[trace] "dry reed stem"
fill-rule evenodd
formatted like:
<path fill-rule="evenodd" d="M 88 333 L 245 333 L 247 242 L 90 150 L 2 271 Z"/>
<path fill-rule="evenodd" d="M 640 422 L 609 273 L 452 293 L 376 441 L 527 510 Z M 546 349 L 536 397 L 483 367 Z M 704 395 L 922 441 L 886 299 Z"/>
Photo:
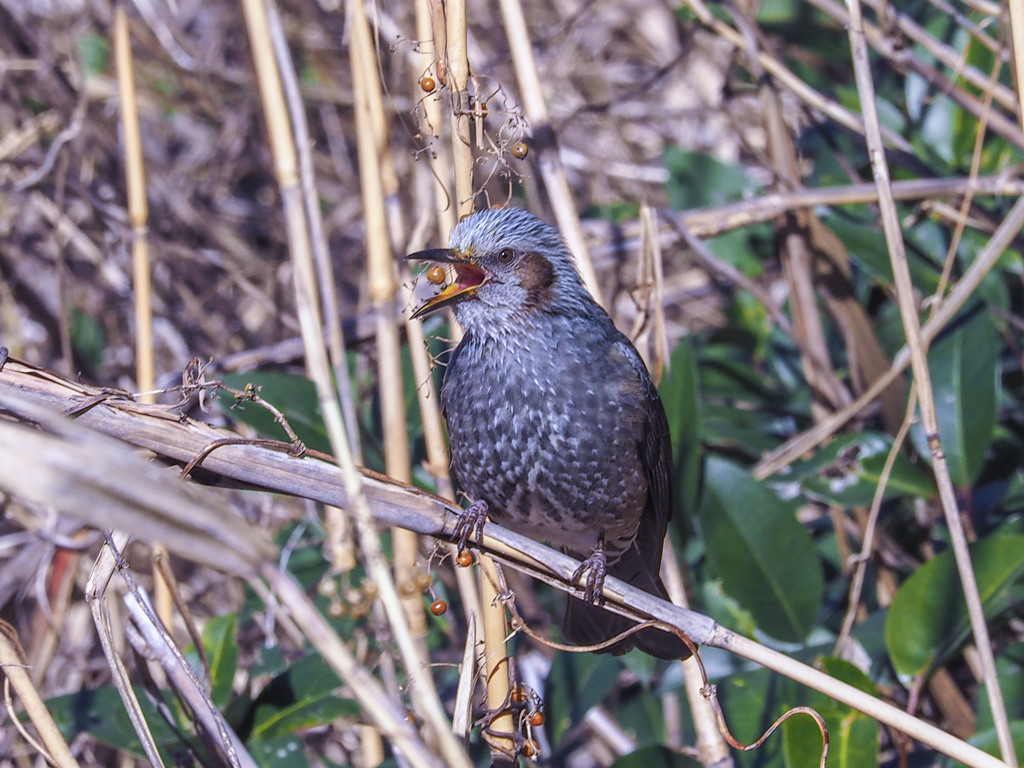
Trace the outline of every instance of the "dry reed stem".
<path fill-rule="evenodd" d="M 124 150 L 128 210 L 131 227 L 136 346 L 136 382 L 141 392 L 147 393 L 155 388 L 155 354 L 153 342 L 153 321 L 151 269 L 147 238 L 148 212 L 144 166 L 128 20 L 123 1 L 115 4 L 114 23 L 114 44 Z M 159 574 L 155 574 L 155 597 L 158 614 L 167 625 L 171 625 L 173 613 L 173 601 L 169 586 Z M 154 554 L 166 556 L 166 552 L 158 542 L 154 548 Z M 144 394 L 142 399 L 152 401 L 152 395 Z"/>
<path fill-rule="evenodd" d="M 0 666 L 4 679 L 5 692 L 9 684 L 22 704 L 28 720 L 34 725 L 43 745 L 35 744 L 27 734 L 23 734 L 32 746 L 62 768 L 78 768 L 79 764 L 65 741 L 37 689 L 33 684 L 14 629 L 7 622 L 0 621 Z M 8 714 L 14 722 L 18 722 L 17 714 L 8 704 Z"/>
<path fill-rule="evenodd" d="M 451 0 L 445 4 L 447 49 L 445 59 L 451 98 L 452 151 L 457 214 L 459 219 L 474 211 L 473 151 L 470 143 L 468 86 L 470 70 L 468 58 L 466 5 L 464 0 Z M 486 688 L 486 708 L 493 713 L 501 712 L 490 722 L 493 733 L 513 733 L 513 720 L 510 712 L 503 711 L 511 693 L 507 662 L 508 654 L 506 640 L 508 633 L 506 610 L 498 598 L 497 581 L 493 563 L 483 554 L 479 560 L 481 620 L 483 625 L 483 665 Z M 493 761 L 499 766 L 510 762 L 510 756 L 515 754 L 515 743 L 509 738 L 492 736 L 488 740 Z"/>
<path fill-rule="evenodd" d="M 817 110 L 836 122 L 854 132 L 863 135 L 864 127 L 862 117 L 822 95 L 794 74 L 777 58 L 762 51 L 757 54 L 761 67 L 802 102 L 812 109 Z M 686 0 L 686 4 L 702 24 L 741 51 L 747 45 L 742 34 L 714 16 L 702 0 Z M 891 130 L 883 129 L 883 134 L 888 145 L 912 154 L 913 149 L 907 141 Z"/>
<path fill-rule="evenodd" d="M 680 221 L 697 237 L 710 237 L 739 228 L 770 220 L 796 209 L 820 206 L 843 206 L 877 202 L 878 197 L 877 188 L 872 182 L 839 187 L 772 191 L 753 199 L 679 212 L 662 212 L 663 219 Z M 1013 177 L 1010 172 L 976 178 L 922 179 L 896 181 L 891 184 L 895 200 L 910 201 L 966 195 L 976 196 L 1018 196 L 1024 193 L 1024 181 Z M 638 225 L 627 226 L 623 228 L 627 236 L 638 229 Z"/>
<path fill-rule="evenodd" d="M 116 647 L 110 607 L 106 593 L 115 568 L 115 560 L 109 546 L 104 544 L 90 573 L 85 592 L 85 599 L 90 608 L 95 628 L 115 686 L 134 730 L 139 739 L 145 754 L 155 768 L 165 768 L 157 746 L 134 690 L 130 676 Z M 120 551 L 130 541 L 128 535 L 114 530 L 110 537 Z M 125 633 L 126 628 L 121 626 L 119 636 Z"/>
<path fill-rule="evenodd" d="M 412 478 L 404 396 L 400 343 L 395 312 L 396 294 L 395 269 L 387 222 L 384 186 L 388 133 L 383 113 L 377 59 L 369 24 L 362 2 L 350 2 L 347 8 L 351 39 L 349 49 L 355 99 L 356 127 L 367 254 L 367 271 L 371 308 L 376 318 L 375 333 L 377 356 L 377 385 L 380 397 L 386 473 L 403 482 L 410 482 Z M 422 597 L 415 587 L 416 563 L 419 552 L 417 535 L 407 530 L 392 529 L 393 566 L 411 632 L 421 645 L 422 664 L 427 662 L 424 640 L 427 626 Z"/>
<path fill-rule="evenodd" d="M 308 231 L 320 289 L 320 306 L 325 327 L 327 351 L 343 417 L 347 425 L 358 424 L 345 351 L 345 343 L 337 301 L 337 287 L 320 211 L 307 124 L 297 77 L 276 5 L 270 3 L 265 5 L 269 29 L 287 107 L 296 142 L 297 167 Z M 323 512 L 325 531 L 325 548 L 334 573 L 344 572 L 353 566 L 355 559 L 353 554 L 354 546 L 348 536 L 352 529 L 342 510 L 326 504 Z M 361 461 L 362 454 L 357 430 L 350 426 L 347 430 L 350 450 L 357 461 Z"/>
<path fill-rule="evenodd" d="M 294 127 L 299 174 L 313 254 L 317 271 L 322 314 L 327 336 L 327 347 L 345 421 L 349 425 L 355 425 L 357 420 L 346 356 L 346 347 L 337 297 L 338 291 L 333 265 L 324 228 L 314 170 L 314 161 L 301 91 L 276 5 L 266 5 L 270 31 L 276 57 L 282 64 L 279 69 L 291 123 Z M 362 455 L 357 430 L 349 428 L 350 449 L 358 462 Z"/>
<path fill-rule="evenodd" d="M 127 569 L 119 568 L 120 574 L 125 581 L 127 590 L 122 599 L 132 622 L 126 625 L 127 636 L 138 656 L 160 667 L 170 687 L 184 704 L 199 728 L 215 746 L 221 757 L 233 768 L 257 768 L 255 762 L 237 735 L 211 700 L 209 692 L 161 621 L 149 606 L 148 597 L 143 596 Z M 121 552 L 115 556 L 123 563 Z"/>
<path fill-rule="evenodd" d="M 256 68 L 288 230 L 289 246 L 293 266 L 296 301 L 310 376 L 314 382 L 328 435 L 347 488 L 368 574 L 375 583 L 407 672 L 416 682 L 409 687 L 413 700 L 449 765 L 469 765 L 460 747 L 453 739 L 432 679 L 423 663 L 419 647 L 411 635 L 398 594 L 362 489 L 361 479 L 354 463 L 324 348 L 319 315 L 315 274 L 302 203 L 298 188 L 294 141 L 287 118 L 277 65 L 270 52 L 272 48 L 264 7 L 260 0 L 243 0 L 243 8 Z M 347 673 L 351 668 L 341 665 Z"/>
<path fill-rule="evenodd" d="M 1020 0 L 1007 0 L 1007 11 L 1009 19 L 1010 39 L 1014 79 L 1017 90 L 1017 112 L 1023 128 L 1024 126 L 1024 2 Z"/>
<path fill-rule="evenodd" d="M 1012 113 L 1019 113 L 1017 98 L 1011 89 L 999 83 L 992 83 L 986 75 L 965 60 L 965 56 L 934 37 L 912 19 L 884 0 L 866 0 L 865 4 L 877 12 L 884 12 L 886 23 L 892 25 L 909 40 L 919 45 L 943 65 L 980 91 L 988 94 L 1005 109 Z M 962 16 L 956 20 L 957 25 L 972 32 L 976 38 L 995 52 L 1000 53 L 1002 48 L 985 35 L 978 35 L 975 28 Z M 900 58 L 909 58 L 910 48 L 898 52 Z M 947 15 L 958 15 L 954 9 L 947 9 Z M 1002 57 L 998 55 L 994 58 L 998 63 Z"/>
<path fill-rule="evenodd" d="M 446 38 L 447 47 L 444 54 L 450 92 L 450 113 L 452 141 L 452 152 L 455 192 L 455 209 L 457 221 L 476 210 L 474 200 L 476 191 L 473 179 L 473 155 L 470 136 L 469 75 L 465 0 L 451 0 L 444 5 Z"/>
<path fill-rule="evenodd" d="M 420 100 L 422 115 L 419 123 L 422 136 L 427 148 L 427 162 L 433 177 L 431 187 L 433 201 L 436 212 L 437 236 L 444 243 L 457 221 L 452 189 L 453 171 L 448 142 L 439 140 L 446 124 L 451 125 L 450 121 L 445 120 L 442 97 L 442 90 L 439 86 L 434 92 L 423 95 Z M 443 85 L 446 79 L 442 75 L 446 53 L 446 32 L 444 24 L 443 5 L 437 0 L 433 2 L 419 2 L 415 3 L 417 37 L 424 48 L 430 42 L 431 52 L 421 50 L 420 55 L 411 59 L 419 65 L 414 74 L 416 78 L 434 76 L 436 84 Z M 435 24 L 435 13 L 440 13 L 440 18 Z M 413 86 L 413 91 L 417 90 L 418 84 Z"/>
<path fill-rule="evenodd" d="M 889 174 L 876 111 L 873 77 L 870 68 L 859 0 L 846 0 L 850 16 L 848 31 L 856 81 L 864 117 L 867 140 L 873 175 L 879 190 L 879 206 L 895 282 L 898 303 L 908 347 L 920 406 L 923 426 L 932 456 L 932 466 L 965 598 L 972 631 L 979 655 L 1001 753 L 1008 764 L 1016 766 L 1015 752 L 994 660 L 994 656 L 953 485 L 949 473 L 938 430 L 938 422 L 926 352 L 927 346 L 923 338 L 914 298 L 914 291 L 894 199 L 889 188 Z"/>
<path fill-rule="evenodd" d="M 719 768 L 732 768 L 734 763 L 726 742 L 719 728 L 714 710 L 709 699 L 703 695 L 705 680 L 698 661 L 693 656 L 681 662 L 685 693 L 696 736 L 695 745 L 701 765 Z M 666 536 L 663 549 L 661 576 L 669 594 L 672 603 L 686 609 L 690 608 L 683 576 L 670 537 Z"/>
<path fill-rule="evenodd" d="M 535 149 L 538 154 L 541 174 L 559 230 L 576 259 L 581 274 L 588 289 L 598 303 L 604 305 L 599 282 L 591 261 L 573 197 L 558 151 L 558 141 L 553 129 L 544 96 L 544 91 L 534 58 L 531 40 L 520 0 L 500 0 L 501 10 L 519 86 L 519 93 L 533 133 Z"/>

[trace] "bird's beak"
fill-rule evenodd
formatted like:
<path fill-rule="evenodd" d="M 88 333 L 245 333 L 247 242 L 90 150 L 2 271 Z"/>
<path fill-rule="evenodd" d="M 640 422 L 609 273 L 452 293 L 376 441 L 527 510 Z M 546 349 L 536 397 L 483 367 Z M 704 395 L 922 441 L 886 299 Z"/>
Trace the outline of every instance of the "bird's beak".
<path fill-rule="evenodd" d="M 444 288 L 440 293 L 426 301 L 412 313 L 411 318 L 424 317 L 444 307 L 449 306 L 471 297 L 487 281 L 487 274 L 469 257 L 456 249 L 441 248 L 422 251 L 405 256 L 407 260 L 423 261 L 453 265 L 457 280 Z"/>

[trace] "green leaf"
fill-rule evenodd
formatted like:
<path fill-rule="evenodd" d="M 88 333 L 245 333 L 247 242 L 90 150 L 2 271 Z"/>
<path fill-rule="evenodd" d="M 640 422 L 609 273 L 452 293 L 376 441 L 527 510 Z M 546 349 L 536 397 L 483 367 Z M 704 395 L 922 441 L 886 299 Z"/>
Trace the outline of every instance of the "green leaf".
<path fill-rule="evenodd" d="M 672 353 L 669 367 L 661 383 L 660 392 L 665 408 L 672 437 L 674 460 L 674 470 L 673 478 L 677 509 L 680 519 L 689 520 L 696 514 L 700 494 L 702 469 L 702 425 L 699 374 L 696 355 L 689 338 L 683 338 Z"/>
<path fill-rule="evenodd" d="M 239 659 L 239 649 L 236 638 L 238 618 L 236 612 L 224 615 L 212 617 L 207 623 L 202 633 L 202 640 L 210 666 L 211 688 L 211 698 L 214 704 L 222 710 L 228 705 L 233 693 L 233 685 Z"/>
<path fill-rule="evenodd" d="M 780 701 L 788 701 L 796 698 L 798 685 L 764 668 L 730 675 L 718 684 L 719 696 L 730 730 L 741 743 L 748 744 L 758 739 L 777 717 Z M 757 749 L 752 751 L 734 752 L 733 756 L 738 764 L 744 768 L 780 768 L 784 767 L 782 740 L 777 733 L 770 737 Z"/>
<path fill-rule="evenodd" d="M 839 237 L 848 252 L 850 259 L 869 273 L 881 284 L 889 285 L 893 283 L 892 269 L 884 236 L 871 212 L 865 207 L 857 206 L 830 213 L 823 219 L 831 231 Z M 907 251 L 907 260 L 914 286 L 924 292 L 933 292 L 938 285 L 940 273 L 933 264 L 923 258 L 914 249 Z"/>
<path fill-rule="evenodd" d="M 255 713 L 252 734 L 254 738 L 266 740 L 280 737 L 297 730 L 327 723 L 341 717 L 355 717 L 359 712 L 358 705 L 354 701 L 337 697 L 334 692 L 341 686 L 341 680 L 320 656 L 307 656 L 294 664 L 285 672 L 273 679 L 259 695 L 254 704 Z"/>
<path fill-rule="evenodd" d="M 1002 650 L 996 661 L 996 675 L 1001 687 L 1006 713 L 1010 719 L 1024 721 L 1024 642 L 1018 642 Z M 978 732 L 995 728 L 985 682 L 979 688 L 976 703 Z"/>
<path fill-rule="evenodd" d="M 704 611 L 718 623 L 724 627 L 744 636 L 751 637 L 756 633 L 757 624 L 749 611 L 739 605 L 737 601 L 723 591 L 721 583 L 716 580 L 706 580 L 700 587 L 699 593 Z"/>
<path fill-rule="evenodd" d="M 959 316 L 951 331 L 940 336 L 932 345 L 928 354 L 928 360 L 941 440 L 952 480 L 959 487 L 969 487 L 978 476 L 992 440 L 995 427 L 998 393 L 998 337 L 989 314 L 981 304 L 976 304 Z M 914 439 L 923 455 L 930 455 L 923 433 L 917 428 Z"/>
<path fill-rule="evenodd" d="M 801 641 L 814 625 L 823 597 L 823 576 L 812 538 L 796 518 L 792 507 L 783 502 L 765 486 L 753 479 L 747 470 L 722 459 L 712 458 L 706 463 L 705 492 L 700 518 L 710 570 L 720 579 L 726 592 L 753 615 L 761 630 L 778 639 L 795 642 Z"/>
<path fill-rule="evenodd" d="M 99 367 L 103 363 L 107 344 L 107 340 L 102 323 L 96 318 L 73 308 L 70 313 L 71 326 L 70 331 L 70 340 L 74 352 L 81 361 L 94 369 Z"/>
<path fill-rule="evenodd" d="M 779 440 L 776 434 L 769 434 L 777 426 L 781 433 L 784 425 L 771 418 L 771 414 L 705 402 L 703 409 L 703 422 L 704 442 L 710 446 L 723 447 L 754 459 L 779 446 Z"/>
<path fill-rule="evenodd" d="M 242 374 L 225 374 L 220 377 L 228 386 L 243 391 L 248 384 L 259 387 L 259 397 L 282 412 L 297 435 L 309 448 L 330 453 L 330 443 L 320 414 L 318 398 L 314 384 L 304 377 L 288 373 L 254 372 Z M 261 434 L 273 439 L 287 441 L 288 437 L 282 426 L 276 423 L 273 413 L 261 405 L 243 400 L 236 401 L 230 393 L 219 391 L 217 397 L 223 407 L 235 418 L 251 427 Z"/>
<path fill-rule="evenodd" d="M 802 490 L 811 498 L 827 503 L 834 503 L 845 507 L 866 506 L 872 502 L 887 457 L 892 445 L 891 437 L 881 432 L 844 433 L 811 458 L 794 464 L 791 473 L 784 478 L 787 483 L 798 482 Z M 897 457 L 887 483 L 884 498 L 889 499 L 901 496 L 932 496 L 935 491 L 932 475 L 915 465 L 901 452 Z"/>
<path fill-rule="evenodd" d="M 698 761 L 659 745 L 655 745 L 641 748 L 619 758 L 611 764 L 611 768 L 697 768 L 701 765 Z"/>
<path fill-rule="evenodd" d="M 878 765 L 880 738 L 880 726 L 874 719 L 815 691 L 800 687 L 800 693 L 791 704 L 811 707 L 825 719 L 830 745 L 827 768 L 855 768 Z M 797 715 L 786 720 L 782 727 L 786 768 L 814 768 L 819 765 L 823 743 L 820 729 L 809 716 Z M 852 664 L 842 659 L 830 657 L 819 661 L 818 665 L 826 674 L 872 695 L 877 693 L 869 677 Z"/>
<path fill-rule="evenodd" d="M 921 566 L 899 589 L 888 611 L 886 625 L 886 643 L 893 666 L 901 675 L 916 676 L 926 672 L 950 656 L 969 635 L 969 626 L 964 598 L 952 552 L 946 551 Z M 970 551 L 982 604 L 988 618 L 1007 608 L 1002 593 L 1024 573 L 1024 535 L 1010 534 L 989 537 L 971 545 Z"/>
<path fill-rule="evenodd" d="M 746 170 L 738 164 L 727 164 L 704 152 L 683 150 L 677 147 L 670 147 L 664 153 L 664 164 L 669 173 L 666 189 L 670 206 L 675 210 L 685 210 L 698 207 L 717 205 L 741 199 L 744 193 L 754 187 L 749 178 Z"/>
<path fill-rule="evenodd" d="M 342 698 L 329 694 L 311 696 L 302 699 L 287 707 L 281 708 L 271 705 L 256 706 L 253 738 L 261 740 L 276 739 L 296 731 L 330 723 L 341 718 L 355 718 L 361 710 L 354 700 Z"/>
<path fill-rule="evenodd" d="M 80 38 L 78 44 L 78 53 L 83 68 L 88 75 L 96 75 L 104 73 L 108 69 L 110 47 L 106 38 L 100 35 L 88 34 Z"/>
<path fill-rule="evenodd" d="M 593 654 L 560 653 L 555 655 L 548 677 L 548 689 L 546 695 L 545 710 L 547 717 L 545 728 L 552 744 L 557 748 L 567 731 L 580 722 L 585 714 L 594 706 L 602 702 L 615 685 L 620 666 L 613 657 Z"/>
<path fill-rule="evenodd" d="M 977 733 L 968 739 L 968 743 L 991 755 L 1000 756 L 998 737 L 994 729 L 991 729 Z M 1024 721 L 1010 721 L 1010 734 L 1018 757 L 1024 753 Z M 953 762 L 952 765 L 960 767 L 963 763 Z"/>
<path fill-rule="evenodd" d="M 307 768 L 311 765 L 302 742 L 299 738 L 290 735 L 269 739 L 255 739 L 248 743 L 247 747 L 251 755 L 260 768 Z"/>
<path fill-rule="evenodd" d="M 144 759 L 145 753 L 126 712 L 118 691 L 112 685 L 91 690 L 85 690 L 47 700 L 46 704 L 64 738 L 69 742 L 82 733 L 86 733 L 97 741 Z M 158 711 L 143 688 L 134 687 L 144 717 L 148 723 L 155 742 L 165 756 L 182 745 L 182 738 L 174 732 Z M 165 692 L 164 697 L 172 712 L 176 710 L 171 693 Z"/>

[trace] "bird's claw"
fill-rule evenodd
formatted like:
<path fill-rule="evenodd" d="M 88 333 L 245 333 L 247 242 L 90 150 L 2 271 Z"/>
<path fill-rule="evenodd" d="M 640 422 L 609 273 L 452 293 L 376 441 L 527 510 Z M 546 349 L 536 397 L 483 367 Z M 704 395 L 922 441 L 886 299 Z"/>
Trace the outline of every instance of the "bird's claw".
<path fill-rule="evenodd" d="M 454 529 L 454 534 L 458 541 L 458 552 L 461 553 L 466 547 L 471 535 L 478 544 L 482 541 L 483 529 L 488 513 L 488 504 L 483 500 L 477 499 L 463 511 Z"/>
<path fill-rule="evenodd" d="M 597 605 L 600 600 L 607 571 L 607 559 L 603 547 L 598 546 L 587 559 L 583 561 L 573 574 L 572 583 L 582 582 L 584 589 L 583 601 Z"/>

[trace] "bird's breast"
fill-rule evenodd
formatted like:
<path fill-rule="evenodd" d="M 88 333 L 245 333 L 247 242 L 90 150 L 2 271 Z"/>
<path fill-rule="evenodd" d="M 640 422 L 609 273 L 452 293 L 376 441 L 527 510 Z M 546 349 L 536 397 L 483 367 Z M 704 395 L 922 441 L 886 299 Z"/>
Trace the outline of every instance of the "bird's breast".
<path fill-rule="evenodd" d="M 453 472 L 463 489 L 472 497 L 488 501 L 492 519 L 515 530 L 580 554 L 589 554 L 601 534 L 610 542 L 631 540 L 647 500 L 647 478 L 638 453 L 644 427 L 644 404 L 634 368 L 615 354 L 613 345 L 553 332 L 503 343 L 466 336 L 447 368 L 441 398 L 449 430 Z"/>

